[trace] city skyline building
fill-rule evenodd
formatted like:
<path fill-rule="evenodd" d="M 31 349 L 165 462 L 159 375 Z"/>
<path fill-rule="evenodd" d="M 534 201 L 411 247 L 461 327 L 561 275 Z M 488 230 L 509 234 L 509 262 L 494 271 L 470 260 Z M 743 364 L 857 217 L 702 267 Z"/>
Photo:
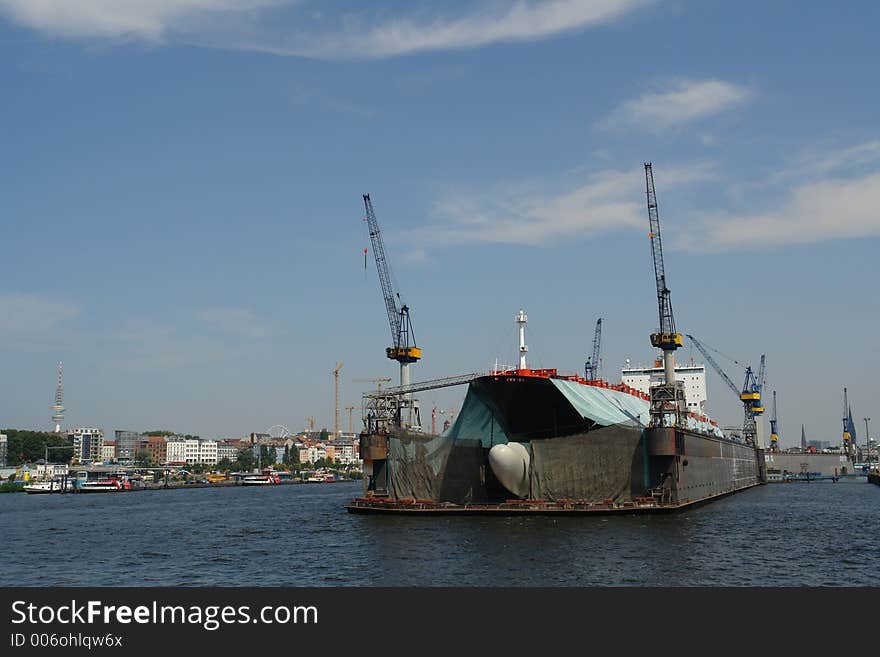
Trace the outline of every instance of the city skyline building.
<path fill-rule="evenodd" d="M 116 460 L 122 462 L 134 461 L 136 455 L 142 441 L 142 437 L 140 433 L 126 430 L 115 430 L 114 435 L 116 447 Z"/>
<path fill-rule="evenodd" d="M 74 450 L 74 460 L 81 464 L 103 461 L 103 449 L 104 435 L 102 429 L 95 427 L 79 427 L 73 429 L 68 438 L 72 438 Z"/>

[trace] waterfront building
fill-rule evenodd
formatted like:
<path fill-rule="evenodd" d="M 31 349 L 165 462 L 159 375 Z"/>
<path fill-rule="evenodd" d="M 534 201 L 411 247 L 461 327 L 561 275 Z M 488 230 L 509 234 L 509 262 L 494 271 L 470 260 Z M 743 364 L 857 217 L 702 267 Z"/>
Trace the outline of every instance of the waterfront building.
<path fill-rule="evenodd" d="M 130 462 L 135 460 L 141 439 L 141 434 L 137 432 L 122 430 L 115 430 L 116 458 L 119 462 Z"/>
<path fill-rule="evenodd" d="M 68 463 L 39 463 L 34 466 L 34 478 L 40 480 L 52 480 L 58 477 L 67 476 L 69 471 Z"/>
<path fill-rule="evenodd" d="M 703 415 L 707 415 L 707 398 L 705 366 L 692 364 L 687 365 L 675 364 L 675 371 L 676 381 L 682 381 L 684 384 L 686 404 L 689 411 Z M 665 381 L 664 369 L 661 362 L 656 360 L 653 367 L 630 367 L 628 363 L 621 371 L 621 382 L 646 394 L 650 394 L 650 388 Z"/>
<path fill-rule="evenodd" d="M 314 463 L 321 459 L 326 459 L 326 450 L 322 444 L 318 444 L 307 447 L 307 456 L 306 461 L 309 462 Z"/>
<path fill-rule="evenodd" d="M 239 448 L 229 442 L 223 441 L 219 441 L 217 445 L 217 452 L 218 462 L 226 459 L 232 462 L 237 461 Z"/>
<path fill-rule="evenodd" d="M 117 443 L 114 441 L 105 441 L 102 446 L 102 456 L 101 460 L 104 462 L 113 462 L 117 461 Z"/>
<path fill-rule="evenodd" d="M 199 446 L 199 464 L 215 465 L 219 462 L 218 455 L 218 442 L 215 440 L 201 440 Z"/>
<path fill-rule="evenodd" d="M 358 452 L 353 443 L 348 441 L 344 442 L 337 441 L 334 446 L 335 448 L 335 462 L 345 465 L 351 465 L 358 464 L 360 460 L 358 456 Z"/>
<path fill-rule="evenodd" d="M 73 442 L 74 450 L 74 460 L 80 463 L 87 463 L 103 461 L 103 447 L 104 435 L 102 429 L 94 427 L 76 427 L 72 431 L 67 437 Z"/>
<path fill-rule="evenodd" d="M 152 464 L 161 464 L 165 463 L 167 459 L 166 440 L 165 436 L 148 436 L 140 441 L 139 448 L 149 453 Z"/>
<path fill-rule="evenodd" d="M 214 440 L 205 440 L 193 438 L 183 438 L 178 436 L 168 437 L 166 444 L 166 464 L 181 464 L 194 465 L 199 464 L 216 465 L 218 461 L 218 443 Z"/>
<path fill-rule="evenodd" d="M 6 434 L 0 433 L 0 468 L 6 467 L 7 463 L 8 439 Z"/>

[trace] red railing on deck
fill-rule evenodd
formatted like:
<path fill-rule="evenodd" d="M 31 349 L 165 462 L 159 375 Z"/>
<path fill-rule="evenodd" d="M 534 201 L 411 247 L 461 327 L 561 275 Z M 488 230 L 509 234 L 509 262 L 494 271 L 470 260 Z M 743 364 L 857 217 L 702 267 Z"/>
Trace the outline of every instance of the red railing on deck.
<path fill-rule="evenodd" d="M 499 370 L 491 372 L 492 376 L 514 377 L 551 378 L 566 380 L 595 387 L 611 389 L 616 391 L 625 393 L 649 401 L 650 399 L 649 395 L 637 389 L 624 384 L 613 384 L 601 379 L 591 380 L 587 380 L 577 374 L 563 375 L 559 374 L 557 369 L 553 368 L 551 369 L 519 369 Z"/>

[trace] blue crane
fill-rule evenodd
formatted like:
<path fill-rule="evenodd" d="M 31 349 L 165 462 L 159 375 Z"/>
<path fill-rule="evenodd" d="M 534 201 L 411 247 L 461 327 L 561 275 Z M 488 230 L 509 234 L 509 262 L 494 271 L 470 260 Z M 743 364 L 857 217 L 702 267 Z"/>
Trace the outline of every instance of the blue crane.
<path fill-rule="evenodd" d="M 766 372 L 765 365 L 765 355 L 761 356 L 758 374 L 756 376 L 750 366 L 746 368 L 745 380 L 741 391 L 710 354 L 708 348 L 693 336 L 687 333 L 688 339 L 694 344 L 707 361 L 719 375 L 725 383 L 739 398 L 743 404 L 744 412 L 743 434 L 746 441 L 751 444 L 755 444 L 757 433 L 757 423 L 755 418 L 763 413 L 764 409 L 761 399 Z"/>
<path fill-rule="evenodd" d="M 589 381 L 599 379 L 600 351 L 603 318 L 600 317 L 597 321 L 595 328 L 592 346 L 592 353 L 585 364 L 585 379 Z"/>
<path fill-rule="evenodd" d="M 379 227 L 369 194 L 363 195 L 369 232 L 392 336 L 393 346 L 386 349 L 386 356 L 403 364 L 413 363 L 421 359 L 421 349 L 417 348 L 410 320 L 409 309 L 407 305 L 399 305 L 399 294 L 394 292 L 392 285 L 390 266 L 386 257 L 384 245 Z"/>
<path fill-rule="evenodd" d="M 400 364 L 400 385 L 403 390 L 410 385 L 409 365 L 421 359 L 422 354 L 421 349 L 417 346 L 412 328 L 408 306 L 400 303 L 400 295 L 393 290 L 391 273 L 378 223 L 369 194 L 363 194 L 366 213 L 365 219 L 368 226 L 379 278 L 392 337 L 392 346 L 386 348 L 386 357 L 396 361 Z M 401 414 L 400 422 L 411 428 L 419 429 L 421 425 L 418 404 L 409 393 L 404 393 L 399 403 L 400 409 L 407 408 L 406 421 Z"/>

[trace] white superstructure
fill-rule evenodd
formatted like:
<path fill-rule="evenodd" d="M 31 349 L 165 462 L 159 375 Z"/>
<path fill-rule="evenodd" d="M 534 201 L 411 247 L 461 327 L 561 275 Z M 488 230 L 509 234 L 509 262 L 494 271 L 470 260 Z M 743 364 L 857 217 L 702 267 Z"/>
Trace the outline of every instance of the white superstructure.
<path fill-rule="evenodd" d="M 685 391 L 685 398 L 688 411 L 704 415 L 708 415 L 707 406 L 706 374 L 704 365 L 686 364 L 676 364 L 674 369 L 675 373 L 675 380 L 683 382 Z M 652 367 L 631 367 L 627 365 L 621 369 L 621 382 L 649 395 L 650 388 L 664 382 L 664 369 L 662 363 L 655 362 Z"/>

